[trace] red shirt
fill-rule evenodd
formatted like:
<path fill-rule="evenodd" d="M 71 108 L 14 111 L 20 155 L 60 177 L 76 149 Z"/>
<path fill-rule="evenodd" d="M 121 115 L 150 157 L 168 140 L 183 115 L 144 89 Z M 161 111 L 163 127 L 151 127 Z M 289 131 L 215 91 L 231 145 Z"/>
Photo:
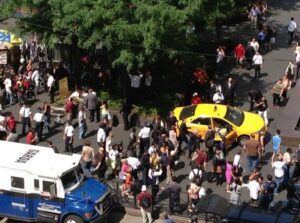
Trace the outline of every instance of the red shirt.
<path fill-rule="evenodd" d="M 6 121 L 7 126 L 8 130 L 12 130 L 16 128 L 16 124 L 15 120 L 13 116 L 9 116 Z"/>
<path fill-rule="evenodd" d="M 26 137 L 26 144 L 35 144 L 31 142 L 33 141 L 32 140 L 35 138 L 35 134 L 31 132 L 28 132 L 27 136 Z"/>
<path fill-rule="evenodd" d="M 202 102 L 200 97 L 198 96 L 193 96 L 191 100 L 191 104 L 194 105 L 200 104 Z"/>
<path fill-rule="evenodd" d="M 65 110 L 67 113 L 71 113 L 73 108 L 73 104 L 72 101 L 68 101 L 65 106 Z"/>
<path fill-rule="evenodd" d="M 245 54 L 245 50 L 244 46 L 240 45 L 239 45 L 235 48 L 234 52 L 235 50 L 235 54 L 238 59 L 243 58 L 244 58 Z"/>
<path fill-rule="evenodd" d="M 29 81 L 25 80 L 23 82 L 23 86 L 25 89 L 26 91 L 28 89 L 30 84 Z"/>
<path fill-rule="evenodd" d="M 207 154 L 202 151 L 198 152 L 198 155 L 195 161 L 195 164 L 198 166 L 202 166 L 204 163 L 205 161 L 207 164 L 208 159 L 207 158 Z"/>
<path fill-rule="evenodd" d="M 152 196 L 149 192 L 145 191 L 146 192 L 140 192 L 137 196 L 137 200 L 139 205 L 140 203 L 143 199 L 144 197 L 148 197 L 151 202 L 152 200 Z"/>

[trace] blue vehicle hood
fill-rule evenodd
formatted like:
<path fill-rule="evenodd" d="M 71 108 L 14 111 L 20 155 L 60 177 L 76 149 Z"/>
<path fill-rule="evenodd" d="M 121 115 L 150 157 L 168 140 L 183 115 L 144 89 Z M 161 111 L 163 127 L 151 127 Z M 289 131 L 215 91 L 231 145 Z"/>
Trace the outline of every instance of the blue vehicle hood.
<path fill-rule="evenodd" d="M 66 199 L 75 200 L 79 201 L 82 200 L 86 200 L 87 198 L 91 201 L 95 202 L 96 201 L 103 195 L 109 191 L 108 186 L 94 179 L 87 179 L 81 183 L 77 188 L 67 193 L 66 194 Z"/>

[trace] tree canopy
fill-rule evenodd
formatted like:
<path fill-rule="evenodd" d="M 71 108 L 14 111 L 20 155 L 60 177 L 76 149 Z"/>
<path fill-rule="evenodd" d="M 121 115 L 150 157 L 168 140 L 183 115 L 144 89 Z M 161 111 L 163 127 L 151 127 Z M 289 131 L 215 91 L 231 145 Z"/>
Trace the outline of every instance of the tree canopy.
<path fill-rule="evenodd" d="M 197 33 L 199 26 L 214 26 L 217 19 L 223 19 L 230 15 L 235 4 L 235 0 L 116 0 L 10 0 L 6 0 L 0 10 L 1 16 L 10 15 L 20 8 L 27 10 L 26 16 L 18 18 L 19 22 L 19 29 L 23 32 L 35 32 L 40 36 L 41 40 L 47 44 L 55 43 L 59 41 L 70 44 L 76 39 L 76 43 L 80 48 L 89 49 L 95 49 L 95 45 L 101 45 L 109 52 L 113 66 L 124 66 L 128 70 L 139 68 L 158 61 L 162 58 L 174 58 L 183 51 L 194 51 L 194 47 L 197 42 Z"/>

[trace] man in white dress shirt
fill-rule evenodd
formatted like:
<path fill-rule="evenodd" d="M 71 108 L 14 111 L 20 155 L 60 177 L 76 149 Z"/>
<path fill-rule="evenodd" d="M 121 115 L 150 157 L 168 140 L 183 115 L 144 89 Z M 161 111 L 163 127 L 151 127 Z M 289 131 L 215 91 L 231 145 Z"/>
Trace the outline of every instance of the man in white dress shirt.
<path fill-rule="evenodd" d="M 297 26 L 296 22 L 295 22 L 293 17 L 291 17 L 291 19 L 288 25 L 288 29 L 289 37 L 290 37 L 288 43 L 289 46 L 292 42 L 294 37 L 294 34 L 297 28 Z"/>
<path fill-rule="evenodd" d="M 102 122 L 99 124 L 99 128 L 97 134 L 97 142 L 99 146 L 104 146 L 105 144 L 106 138 L 106 134 L 104 129 L 106 126 L 106 124 Z"/>
<path fill-rule="evenodd" d="M 10 104 L 11 106 L 12 102 L 12 92 L 11 87 L 12 89 L 12 83 L 11 79 L 7 76 L 4 81 L 3 83 L 5 87 L 6 99 L 6 103 Z"/>
<path fill-rule="evenodd" d="M 151 130 L 149 126 L 148 127 L 148 123 L 145 122 L 142 129 L 140 131 L 138 135 L 140 144 L 140 155 L 141 157 L 144 152 L 144 151 L 149 149 L 150 145 L 150 134 Z"/>
<path fill-rule="evenodd" d="M 259 78 L 260 77 L 260 73 L 263 62 L 263 59 L 261 55 L 260 55 L 258 51 L 257 51 L 253 58 L 253 63 L 255 72 L 254 75 L 255 78 Z"/>
<path fill-rule="evenodd" d="M 47 86 L 49 94 L 50 99 L 50 103 L 53 103 L 54 101 L 54 90 L 55 80 L 53 76 L 49 73 L 47 73 L 47 78 L 48 76 L 47 82 Z"/>
<path fill-rule="evenodd" d="M 40 107 L 36 110 L 38 111 L 34 114 L 33 119 L 35 122 L 35 130 L 37 134 L 39 142 L 42 140 L 42 133 L 44 124 L 43 119 L 44 121 L 44 115 L 42 111 L 42 108 Z"/>
<path fill-rule="evenodd" d="M 26 135 L 25 134 L 26 127 L 27 125 L 29 130 L 31 128 L 31 124 L 32 114 L 30 109 L 26 103 L 24 103 L 20 110 L 19 114 L 20 118 L 20 120 L 22 123 L 22 135 Z"/>
<path fill-rule="evenodd" d="M 73 144 L 74 132 L 74 128 L 71 123 L 72 122 L 68 121 L 67 122 L 64 132 L 64 137 L 63 137 L 65 141 L 65 152 L 67 152 L 71 151 L 72 153 L 74 152 L 73 149 Z"/>

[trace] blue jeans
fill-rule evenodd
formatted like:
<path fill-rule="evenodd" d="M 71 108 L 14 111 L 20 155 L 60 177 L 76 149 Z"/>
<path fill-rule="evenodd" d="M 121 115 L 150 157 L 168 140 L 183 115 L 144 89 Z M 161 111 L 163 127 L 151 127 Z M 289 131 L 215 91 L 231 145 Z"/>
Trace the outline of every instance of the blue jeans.
<path fill-rule="evenodd" d="M 84 175 L 88 178 L 91 178 L 92 176 L 90 169 L 91 167 L 92 161 L 87 161 L 81 160 L 81 164 L 83 171 Z"/>
<path fill-rule="evenodd" d="M 12 104 L 13 98 L 12 93 L 10 92 L 6 92 L 6 103 L 8 104 Z"/>
<path fill-rule="evenodd" d="M 258 163 L 258 156 L 247 156 L 247 164 L 248 170 L 252 171 L 257 167 Z"/>
<path fill-rule="evenodd" d="M 44 118 L 43 122 L 44 120 L 44 125 L 47 129 L 48 133 L 50 132 L 50 116 L 49 115 L 45 115 Z"/>
<path fill-rule="evenodd" d="M 283 175 L 282 177 L 275 177 L 276 184 L 275 193 L 278 193 L 279 191 L 279 187 L 280 187 L 282 183 L 284 178 L 283 179 Z"/>
<path fill-rule="evenodd" d="M 79 126 L 79 139 L 81 139 L 85 137 L 85 134 L 87 130 L 87 126 L 86 122 L 82 122 L 84 123 L 80 123 Z"/>

